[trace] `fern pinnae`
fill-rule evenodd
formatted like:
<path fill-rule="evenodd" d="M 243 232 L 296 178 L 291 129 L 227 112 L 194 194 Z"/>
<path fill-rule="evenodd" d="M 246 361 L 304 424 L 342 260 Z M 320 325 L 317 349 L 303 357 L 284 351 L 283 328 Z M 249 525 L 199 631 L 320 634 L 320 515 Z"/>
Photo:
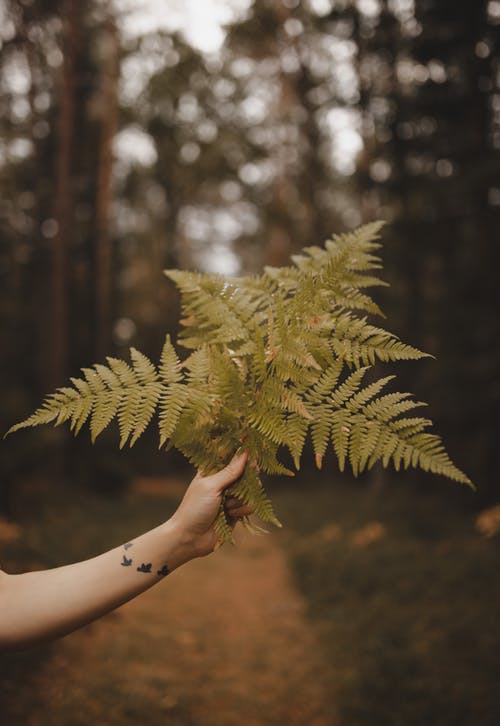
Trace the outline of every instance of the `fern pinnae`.
<path fill-rule="evenodd" d="M 274 409 L 261 407 L 254 409 L 249 412 L 248 417 L 249 424 L 256 428 L 265 438 L 278 445 L 286 444 L 288 436 L 286 429 L 286 419 L 284 413 L 275 407 Z"/>
<path fill-rule="evenodd" d="M 76 378 L 71 378 L 70 380 L 80 395 L 73 399 L 73 404 L 71 408 L 71 412 L 69 416 L 66 415 L 64 406 L 61 406 L 59 415 L 56 424 L 58 425 L 70 417 L 70 428 L 76 436 L 84 425 L 91 413 L 93 405 L 93 396 L 90 387 L 86 381 Z"/>
<path fill-rule="evenodd" d="M 380 459 L 384 468 L 388 466 L 398 445 L 399 441 L 398 436 L 393 433 L 388 431 L 384 441 L 384 444 Z"/>
<path fill-rule="evenodd" d="M 149 359 L 149 358 L 136 349 L 132 347 L 130 351 L 134 371 L 139 382 L 145 385 L 153 383 L 158 380 L 158 374 L 155 367 Z"/>
<path fill-rule="evenodd" d="M 125 390 L 120 402 L 117 413 L 120 437 L 119 446 L 121 450 L 124 447 L 131 436 L 136 424 L 137 417 L 140 400 L 140 395 L 135 387 L 131 387 Z"/>
<path fill-rule="evenodd" d="M 167 335 L 162 350 L 160 359 L 159 374 L 161 379 L 164 384 L 170 384 L 177 383 L 183 379 L 183 375 L 181 362 L 172 343 L 169 335 Z"/>
<path fill-rule="evenodd" d="M 393 431 L 404 431 L 404 435 L 408 437 L 426 430 L 424 429 L 432 425 L 432 420 L 421 417 L 405 417 L 403 418 L 391 421 L 390 426 Z"/>
<path fill-rule="evenodd" d="M 369 462 L 375 451 L 380 438 L 381 428 L 380 424 L 376 421 L 371 420 L 367 420 L 366 425 L 366 433 L 360 445 L 359 458 L 359 471 L 362 472 L 367 468 L 369 468 Z"/>
<path fill-rule="evenodd" d="M 296 474 L 279 461 L 277 457 L 279 446 L 268 439 L 263 442 L 259 441 L 259 437 L 257 437 L 258 445 L 255 460 L 261 471 L 270 475 L 280 475 L 292 477 Z M 248 448 L 251 453 L 253 447 L 249 446 Z"/>
<path fill-rule="evenodd" d="M 362 380 L 368 369 L 368 367 L 363 367 L 356 370 L 347 377 L 345 381 L 332 391 L 331 398 L 334 404 L 338 407 L 344 406 L 346 402 L 359 390 Z"/>
<path fill-rule="evenodd" d="M 163 389 L 159 402 L 160 413 L 158 423 L 160 438 L 160 449 L 164 446 L 171 437 L 178 423 L 187 401 L 189 393 L 187 387 L 181 383 L 172 383 Z"/>
<path fill-rule="evenodd" d="M 367 416 L 383 422 L 388 422 L 400 415 L 416 408 L 427 406 L 427 403 L 410 400 L 411 394 L 407 393 L 393 392 L 384 395 L 366 404 L 364 411 Z"/>
<path fill-rule="evenodd" d="M 349 424 L 348 456 L 352 472 L 356 478 L 360 472 L 361 456 L 361 447 L 367 432 L 367 423 L 363 416 L 355 414 L 350 417 Z"/>
<path fill-rule="evenodd" d="M 315 457 L 317 469 L 321 469 L 323 460 L 330 438 L 332 423 L 330 416 L 330 408 L 325 405 L 320 405 L 314 408 L 314 419 L 311 425 L 311 436 Z"/>
<path fill-rule="evenodd" d="M 135 418 L 135 421 L 130 440 L 130 447 L 132 447 L 147 428 L 156 410 L 162 391 L 162 385 L 152 382 L 146 384 L 142 390 Z"/>
<path fill-rule="evenodd" d="M 91 393 L 93 397 L 97 398 L 103 391 L 107 390 L 106 385 L 99 375 L 95 369 L 86 367 L 82 369 L 86 382 Z"/>
<path fill-rule="evenodd" d="M 353 394 L 346 402 L 346 406 L 352 411 L 356 411 L 362 408 L 382 390 L 389 382 L 395 378 L 394 374 L 386 377 L 379 379 Z"/>
<path fill-rule="evenodd" d="M 350 417 L 349 412 L 344 409 L 340 409 L 332 413 L 331 420 L 331 439 L 338 461 L 340 471 L 343 472 L 344 470 L 349 448 L 350 422 Z"/>
<path fill-rule="evenodd" d="M 232 529 L 229 523 L 225 512 L 222 503 L 214 524 L 214 531 L 220 543 L 226 542 L 227 543 L 235 544 L 235 542 Z"/>
<path fill-rule="evenodd" d="M 356 366 L 363 365 L 374 365 L 377 359 L 383 362 L 402 360 L 416 360 L 432 356 L 404 343 L 400 339 L 384 330 L 369 324 L 365 317 L 357 319 L 351 314 L 341 314 L 336 317 L 331 344 L 334 354 L 338 357 L 354 362 Z"/>
<path fill-rule="evenodd" d="M 312 420 L 313 416 L 309 411 L 303 401 L 301 396 L 293 390 L 289 388 L 282 391 L 281 404 L 285 411 L 297 414 L 308 420 Z"/>
<path fill-rule="evenodd" d="M 307 436 L 309 428 L 310 422 L 300 415 L 301 414 L 293 413 L 287 418 L 287 429 L 289 436 L 288 441 L 286 445 L 293 459 L 294 465 L 297 470 L 300 470 L 300 461 Z"/>
<path fill-rule="evenodd" d="M 39 425 L 52 423 L 57 417 L 61 409 L 53 409 L 50 405 L 49 398 L 35 412 L 24 420 L 10 427 L 4 435 L 4 439 L 9 435 L 25 428 L 34 427 Z"/>
<path fill-rule="evenodd" d="M 101 396 L 96 397 L 91 414 L 90 427 L 92 444 L 94 443 L 99 434 L 108 426 L 116 415 L 121 398 L 120 392 L 115 390 L 109 390 L 104 392 Z"/>
<path fill-rule="evenodd" d="M 342 361 L 336 360 L 326 367 L 319 376 L 310 390 L 306 392 L 305 396 L 307 401 L 314 403 L 323 401 L 336 387 L 342 372 L 344 366 Z"/>
<path fill-rule="evenodd" d="M 236 484 L 230 488 L 230 493 L 240 499 L 246 504 L 251 504 L 254 508 L 254 514 L 264 522 L 269 522 L 278 527 L 282 526 L 275 514 L 271 502 L 265 492 L 259 477 L 256 471 L 252 466 L 248 466 L 242 476 Z"/>

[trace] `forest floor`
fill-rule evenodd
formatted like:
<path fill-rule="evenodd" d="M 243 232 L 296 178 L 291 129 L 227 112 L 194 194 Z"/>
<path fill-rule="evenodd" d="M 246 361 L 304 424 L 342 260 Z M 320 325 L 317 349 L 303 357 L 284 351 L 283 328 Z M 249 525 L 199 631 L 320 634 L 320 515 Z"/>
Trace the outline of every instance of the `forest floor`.
<path fill-rule="evenodd" d="M 82 726 L 94 723 L 104 726 L 125 726 L 129 724 L 219 726 L 281 724 L 292 726 L 329 726 L 335 723 L 327 660 L 318 633 L 306 616 L 307 603 L 293 582 L 286 556 L 272 536 L 252 536 L 239 526 L 236 546 L 225 546 L 210 557 L 191 562 L 145 594 L 96 623 L 60 641 L 29 683 L 32 699 L 12 699 L 7 709 L 13 726 Z M 134 485 L 132 495 L 138 501 L 151 498 L 159 508 L 163 498 L 179 500 L 186 485 L 181 481 L 142 479 Z"/>
<path fill-rule="evenodd" d="M 494 507 L 479 516 L 477 497 L 467 490 L 435 479 L 386 482 L 382 487 L 323 476 L 304 476 L 271 485 L 271 496 L 285 528 L 260 538 L 240 531 L 237 547 L 226 546 L 211 556 L 188 564 L 139 598 L 109 616 L 52 645 L 0 658 L 0 710 L 2 726 L 127 726 L 271 726 L 285 724 L 292 726 L 498 726 L 500 711 L 497 695 L 500 675 L 498 603 L 500 599 L 500 511 Z M 46 488 L 26 493 L 25 515 L 16 541 L 16 530 L 5 529 L 0 549 L 6 571 L 55 566 L 94 555 L 154 526 L 173 511 L 184 490 L 186 481 L 141 479 L 125 494 L 104 496 L 77 488 L 48 496 Z"/>

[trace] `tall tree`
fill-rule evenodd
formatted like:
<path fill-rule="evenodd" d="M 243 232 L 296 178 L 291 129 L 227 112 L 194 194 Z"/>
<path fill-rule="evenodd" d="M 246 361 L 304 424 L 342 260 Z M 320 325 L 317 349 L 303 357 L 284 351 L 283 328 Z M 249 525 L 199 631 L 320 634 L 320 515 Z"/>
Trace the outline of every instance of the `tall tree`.
<path fill-rule="evenodd" d="M 75 218 L 75 179 L 74 156 L 77 99 L 79 93 L 77 75 L 77 70 L 82 40 L 82 4 L 75 0 L 63 0 L 61 17 L 62 23 L 62 43 L 63 61 L 57 101 L 58 107 L 54 201 L 54 233 L 51 252 L 52 261 L 50 287 L 50 329 L 49 364 L 47 372 L 47 380 L 49 387 L 60 384 L 67 376 L 68 362 L 69 312 L 70 246 Z"/>
<path fill-rule="evenodd" d="M 94 274 L 95 293 L 94 304 L 95 354 L 98 359 L 103 359 L 110 347 L 111 316 L 111 295 L 112 291 L 111 276 L 112 250 L 110 210 L 112 199 L 113 140 L 118 128 L 118 108 L 117 87 L 119 72 L 119 39 L 115 21 L 112 15 L 108 14 L 99 40 L 100 84 L 98 103 L 99 131 L 99 144 L 96 175 L 95 225 L 94 258 L 95 263 Z"/>

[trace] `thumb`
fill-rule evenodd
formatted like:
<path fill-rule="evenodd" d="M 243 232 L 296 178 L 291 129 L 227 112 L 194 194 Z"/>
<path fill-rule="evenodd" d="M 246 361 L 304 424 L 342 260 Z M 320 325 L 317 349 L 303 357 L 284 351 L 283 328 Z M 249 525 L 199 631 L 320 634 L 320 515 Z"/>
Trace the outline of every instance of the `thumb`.
<path fill-rule="evenodd" d="M 238 479 L 242 474 L 245 468 L 248 458 L 248 452 L 245 452 L 235 455 L 227 465 L 220 471 L 206 478 L 208 478 L 218 492 L 222 492 L 227 487 Z"/>

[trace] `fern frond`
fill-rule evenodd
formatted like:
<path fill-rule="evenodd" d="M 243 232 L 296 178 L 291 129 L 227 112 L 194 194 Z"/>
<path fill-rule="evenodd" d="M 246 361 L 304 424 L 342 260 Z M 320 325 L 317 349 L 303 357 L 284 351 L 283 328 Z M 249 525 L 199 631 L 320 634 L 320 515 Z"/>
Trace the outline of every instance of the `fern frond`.
<path fill-rule="evenodd" d="M 385 393 L 392 374 L 367 383 L 366 374 L 373 364 L 424 358 L 426 354 L 401 341 L 397 336 L 368 322 L 367 313 L 382 315 L 377 303 L 365 291 L 386 284 L 376 275 L 381 266 L 378 240 L 382 223 L 376 222 L 331 239 L 322 247 L 312 246 L 293 256 L 291 266 L 279 268 L 266 267 L 263 274 L 232 278 L 178 270 L 165 271 L 181 292 L 182 329 L 178 342 L 166 337 L 158 367 L 133 347 L 130 352 L 131 363 L 113 358 L 83 370 L 81 377 L 71 379 L 71 385 L 55 390 L 31 416 L 11 428 L 8 433 L 32 426 L 68 422 L 75 435 L 88 421 L 92 441 L 117 418 L 121 445 L 136 443 L 158 410 L 159 446 L 175 447 L 205 475 L 219 470 L 242 443 L 264 473 L 294 475 L 279 459 L 282 449 L 288 449 L 298 470 L 306 438 L 310 433 L 317 466 L 321 467 L 331 441 L 341 472 L 348 462 L 355 476 L 377 463 L 398 468 L 417 467 L 470 485 L 469 479 L 450 460 L 439 437 L 428 431 L 431 420 L 410 413 L 424 404 L 414 400 L 409 393 Z M 279 524 L 255 469 L 248 468 L 233 490 L 264 520 Z M 232 528 L 222 505 L 214 528 L 222 541 L 232 540 Z M 175 350 L 179 343 L 190 351 L 182 360 Z"/>

